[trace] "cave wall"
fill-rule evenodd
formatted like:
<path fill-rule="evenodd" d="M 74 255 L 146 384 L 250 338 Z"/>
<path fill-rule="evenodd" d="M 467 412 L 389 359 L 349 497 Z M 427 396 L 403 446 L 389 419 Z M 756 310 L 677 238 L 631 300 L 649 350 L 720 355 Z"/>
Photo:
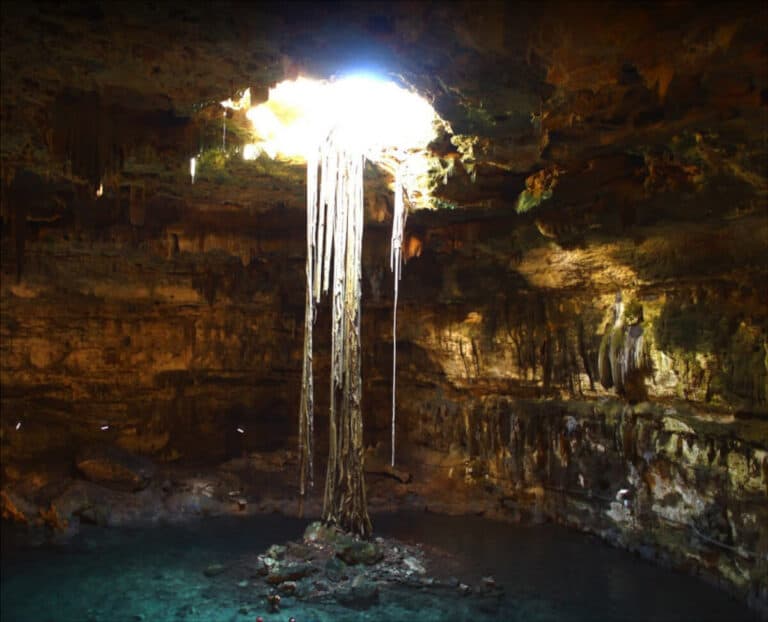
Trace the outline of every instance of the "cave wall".
<path fill-rule="evenodd" d="M 226 455 L 224 437 L 232 422 L 278 426 L 280 439 L 293 433 L 301 349 L 303 302 L 303 224 L 301 212 L 281 207 L 250 217 L 234 210 L 204 211 L 165 196 L 152 197 L 148 210 L 177 211 L 160 224 L 131 225 L 128 195 L 117 205 L 112 197 L 69 209 L 100 211 L 104 223 L 37 222 L 29 226 L 21 270 L 12 231 L 3 236 L 2 396 L 5 426 L 47 426 L 49 440 L 65 448 L 71 435 L 89 435 L 107 423 L 120 444 L 166 457 L 181 454 L 180 445 L 200 437 L 184 431 L 194 429 L 218 439 L 193 450 Z M 514 215 L 498 213 L 483 220 L 448 222 L 437 213 L 414 217 L 408 242 L 415 248 L 405 268 L 399 312 L 398 361 L 402 439 L 416 438 L 426 389 L 470 395 L 509 395 L 519 398 L 593 399 L 617 395 L 631 401 L 685 400 L 726 416 L 764 417 L 766 410 L 765 321 L 754 276 L 728 283 L 724 274 L 695 275 L 683 251 L 689 246 L 690 228 L 652 230 L 646 243 L 669 248 L 671 271 L 685 272 L 686 284 L 666 278 L 635 285 L 632 261 L 638 245 L 632 240 L 567 249 L 549 241 L 528 251 L 519 238 L 537 236 L 531 223 L 519 223 Z M 388 431 L 391 355 L 392 279 L 384 263 L 388 247 L 387 227 L 373 223 L 367 229 L 364 271 L 364 373 L 372 444 Z M 619 363 L 632 328 L 642 331 L 644 363 L 621 388 L 601 379 L 601 367 Z M 756 218 L 732 226 L 733 254 L 756 252 L 750 237 L 765 230 L 765 220 Z M 327 314 L 321 309 L 318 325 L 317 377 L 327 372 Z M 615 327 L 617 292 L 623 296 L 621 322 Z M 32 447 L 13 449 L 32 457 Z M 624 287 L 614 279 L 624 270 Z"/>
<path fill-rule="evenodd" d="M 580 400 L 519 399 L 510 395 L 451 393 L 438 389 L 422 392 L 417 422 L 411 429 L 411 439 L 417 446 L 401 450 L 401 467 L 429 480 L 422 491 L 427 507 L 437 512 L 476 513 L 511 521 L 552 520 L 597 535 L 648 560 L 692 573 L 746 600 L 763 612 L 766 605 L 766 577 L 768 470 L 764 420 L 726 421 L 687 402 L 670 403 L 642 402 L 632 406 L 618 399 Z"/>
<path fill-rule="evenodd" d="M 437 213 L 414 217 L 409 230 L 410 253 L 401 287 L 398 338 L 398 464 L 418 471 L 426 451 L 453 466 L 449 474 L 427 472 L 426 500 L 445 511 L 481 511 L 510 520 L 546 516 L 589 531 L 660 562 L 694 570 L 760 604 L 764 599 L 768 479 L 765 407 L 765 366 L 759 313 L 749 314 L 747 286 L 723 285 L 719 275 L 689 276 L 687 289 L 661 280 L 618 290 L 637 304 L 625 304 L 649 336 L 640 392 L 620 394 L 600 381 L 601 345 L 612 334 L 616 303 L 615 284 L 601 281 L 601 271 L 621 269 L 614 254 L 584 259 L 587 249 L 549 245 L 546 266 L 536 265 L 520 239 L 535 234 L 535 223 L 520 224 L 515 214 L 496 213 L 484 219 L 452 221 Z M 304 252 L 302 212 L 281 207 L 247 218 L 235 211 L 208 212 L 159 196 L 149 204 L 176 211 L 162 226 L 131 225 L 129 192 L 104 223 L 35 223 L 29 227 L 19 279 L 13 234 L 3 236 L 2 323 L 2 459 L 6 476 L 49 463 L 66 472 L 77 454 L 90 444 L 114 444 L 166 464 L 215 464 L 244 454 L 295 448 L 301 362 Z M 372 222 L 365 231 L 363 357 L 366 442 L 373 452 L 389 452 L 392 282 L 385 264 L 389 236 L 386 226 Z M 323 456 L 329 342 L 327 309 L 321 307 L 317 325 L 318 444 Z M 582 259 L 570 276 L 549 267 L 560 253 Z M 456 485 L 483 493 L 479 507 L 450 492 Z M 560 280 L 558 288 L 532 285 L 541 272 Z M 663 239 L 668 248 L 686 244 L 687 231 Z M 563 287 L 569 277 L 583 286 Z M 103 208 L 98 200 L 81 210 Z"/>
<path fill-rule="evenodd" d="M 238 214 L 216 232 L 197 223 L 191 213 L 153 233 L 148 221 L 142 226 L 130 225 L 126 200 L 106 226 L 40 227 L 30 235 L 25 251 L 23 275 L 17 280 L 12 241 L 3 244 L 2 325 L 2 393 L 4 460 L 45 458 L 61 452 L 70 457 L 83 442 L 108 439 L 127 448 L 169 460 L 179 456 L 217 458 L 239 451 L 242 440 L 231 436 L 238 424 L 249 428 L 250 450 L 287 442 L 295 420 L 285 416 L 294 409 L 303 296 L 300 283 L 303 263 L 299 230 L 281 239 L 277 250 L 257 234 L 258 220 L 252 220 L 243 231 Z M 89 209 L 102 210 L 105 202 L 95 201 Z M 22 436 L 9 433 L 20 421 Z M 220 214 L 220 226 L 228 216 Z"/>

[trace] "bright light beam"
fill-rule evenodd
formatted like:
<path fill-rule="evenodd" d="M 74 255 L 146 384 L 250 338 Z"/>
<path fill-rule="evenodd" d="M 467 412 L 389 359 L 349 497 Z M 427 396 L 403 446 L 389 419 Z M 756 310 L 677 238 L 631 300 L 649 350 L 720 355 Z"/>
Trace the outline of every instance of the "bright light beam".
<path fill-rule="evenodd" d="M 319 81 L 301 77 L 294 81 L 283 81 L 270 90 L 269 101 L 249 109 L 246 113 L 260 139 L 256 144 L 269 154 L 278 154 L 288 158 L 299 157 L 305 159 L 333 128 L 349 147 L 356 147 L 370 159 L 377 160 L 379 152 L 393 148 L 403 151 L 422 149 L 435 137 L 434 122 L 439 119 L 430 104 L 420 96 L 399 87 L 394 83 L 360 75 L 347 77 L 334 81 Z"/>

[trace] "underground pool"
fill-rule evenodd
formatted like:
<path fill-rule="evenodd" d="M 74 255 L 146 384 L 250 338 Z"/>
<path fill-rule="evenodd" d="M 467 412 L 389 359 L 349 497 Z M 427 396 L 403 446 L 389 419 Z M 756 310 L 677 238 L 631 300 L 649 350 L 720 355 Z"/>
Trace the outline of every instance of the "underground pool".
<path fill-rule="evenodd" d="M 697 579 L 649 563 L 591 537 L 551 524 L 525 526 L 504 524 L 479 517 L 455 517 L 421 513 L 375 515 L 376 535 L 423 551 L 428 579 L 382 586 L 374 603 L 340 602 L 331 597 L 308 602 L 284 595 L 279 611 L 271 611 L 258 576 L 244 567 L 273 544 L 299 540 L 310 521 L 276 515 L 200 519 L 191 523 L 127 529 L 86 526 L 66 544 L 33 547 L 22 545 L 19 532 L 3 531 L 1 610 L 3 622 L 174 622 L 178 621 L 253 622 L 260 616 L 267 622 L 395 621 L 444 622 L 505 620 L 525 622 L 628 621 L 733 621 L 758 619 L 744 605 Z M 480 591 L 490 580 L 495 588 L 483 599 Z M 317 574 L 315 584 L 326 579 Z"/>

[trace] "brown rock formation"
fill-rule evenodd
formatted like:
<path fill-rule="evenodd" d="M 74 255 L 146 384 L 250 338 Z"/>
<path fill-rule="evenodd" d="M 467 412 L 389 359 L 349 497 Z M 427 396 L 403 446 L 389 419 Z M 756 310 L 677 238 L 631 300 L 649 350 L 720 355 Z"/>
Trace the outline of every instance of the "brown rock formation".
<path fill-rule="evenodd" d="M 454 131 L 432 144 L 440 209 L 410 215 L 398 329 L 398 437 L 412 482 L 393 483 L 397 490 L 421 491 L 437 507 L 465 509 L 464 494 L 486 490 L 498 515 L 545 513 L 638 549 L 645 545 L 701 569 L 765 605 L 768 504 L 768 194 L 766 8 L 757 3 L 397 3 L 309 3 L 201 5 L 186 3 L 24 3 L 2 7 L 2 74 L 0 359 L 3 479 L 45 510 L 51 506 L 50 472 L 67 473 L 81 448 L 94 444 L 114 445 L 164 464 L 205 463 L 295 447 L 301 374 L 305 236 L 303 167 L 264 159 L 248 163 L 220 151 L 223 100 L 250 85 L 254 100 L 264 100 L 270 85 L 299 73 L 323 77 L 360 64 L 386 73 L 427 97 Z M 391 207 L 380 197 L 368 205 L 363 278 L 363 406 L 367 446 L 388 445 L 391 350 L 391 278 L 386 268 Z M 330 361 L 326 329 L 316 332 L 316 375 L 327 378 Z M 325 455 L 327 388 L 319 385 L 318 457 Z M 245 123 L 236 111 L 227 121 L 230 150 L 246 143 Z M 189 157 L 203 151 L 195 185 L 189 184 Z M 23 507 L 3 492 L 4 513 L 17 518 Z M 423 464 L 426 455 L 446 467 L 437 475 Z M 376 195 L 386 183 L 372 173 L 367 181 Z M 320 308 L 318 327 L 329 326 L 327 309 Z"/>

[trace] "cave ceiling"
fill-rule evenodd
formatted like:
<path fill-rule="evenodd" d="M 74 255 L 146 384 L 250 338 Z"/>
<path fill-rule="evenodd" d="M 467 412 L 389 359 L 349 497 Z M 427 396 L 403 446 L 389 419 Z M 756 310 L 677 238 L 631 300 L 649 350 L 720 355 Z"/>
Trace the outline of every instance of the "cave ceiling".
<path fill-rule="evenodd" d="M 326 77 L 361 68 L 384 75 L 426 97 L 453 131 L 431 145 L 441 214 L 416 215 L 415 227 L 448 227 L 457 222 L 490 221 L 477 248 L 490 256 L 509 254 L 493 222 L 514 218 L 520 269 L 533 284 L 542 287 L 583 286 L 586 272 L 610 284 L 633 278 L 647 268 L 641 255 L 654 256 L 676 222 L 690 222 L 704 246 L 725 219 L 764 216 L 766 192 L 766 120 L 768 112 L 768 43 L 765 8 L 760 3 L 472 3 L 379 2 L 351 3 L 4 3 L 2 18 L 2 162 L 4 195 L 24 193 L 29 221 L 66 222 L 79 191 L 104 184 L 104 201 L 128 186 L 151 206 L 153 198 L 200 222 L 225 218 L 242 227 L 252 216 L 282 210 L 286 221 L 300 223 L 304 200 L 304 167 L 267 161 L 217 160 L 223 112 L 219 102 L 250 88 L 254 102 L 265 101 L 270 86 L 298 75 Z M 230 148 L 248 141 L 245 116 L 235 112 L 227 118 Z M 758 255 L 766 234 L 764 218 L 741 227 L 751 240 L 744 252 Z M 594 275 L 607 256 L 633 266 L 625 275 Z M 189 158 L 204 153 L 195 185 L 190 183 Z M 384 222 L 388 206 L 382 212 L 369 208 L 369 218 Z"/>

